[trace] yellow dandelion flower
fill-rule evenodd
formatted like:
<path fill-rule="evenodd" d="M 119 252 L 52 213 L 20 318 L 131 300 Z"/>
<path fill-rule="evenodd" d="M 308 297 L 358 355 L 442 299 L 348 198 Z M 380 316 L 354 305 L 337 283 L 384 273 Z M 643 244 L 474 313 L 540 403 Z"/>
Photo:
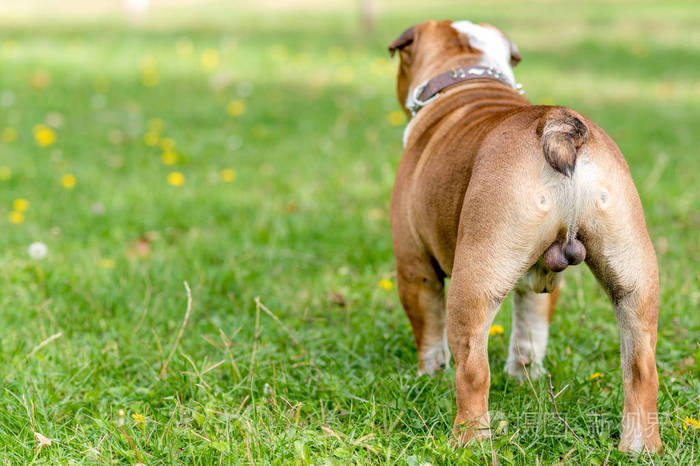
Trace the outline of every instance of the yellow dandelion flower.
<path fill-rule="evenodd" d="M 209 48 L 203 51 L 200 56 L 200 64 L 202 68 L 206 71 L 214 71 L 219 65 L 219 53 L 215 49 Z"/>
<path fill-rule="evenodd" d="M 18 133 L 16 129 L 11 127 L 7 127 L 3 129 L 2 134 L 2 140 L 5 142 L 12 142 L 16 140 L 18 136 Z"/>
<path fill-rule="evenodd" d="M 0 180 L 5 181 L 9 179 L 10 179 L 12 173 L 10 168 L 6 166 L 0 166 Z"/>
<path fill-rule="evenodd" d="M 18 224 L 23 223 L 25 218 L 23 213 L 21 212 L 15 211 L 11 211 L 9 214 L 9 221 L 14 224 Z"/>
<path fill-rule="evenodd" d="M 397 126 L 401 125 L 406 121 L 406 117 L 403 111 L 398 110 L 394 110 L 389 113 L 388 119 L 389 123 L 393 126 Z"/>
<path fill-rule="evenodd" d="M 233 100 L 227 104 L 226 109 L 227 113 L 232 116 L 238 116 L 244 113 L 246 109 L 246 105 L 244 101 L 240 100 Z"/>
<path fill-rule="evenodd" d="M 141 426 L 145 424 L 146 422 L 146 417 L 141 414 L 135 413 L 131 415 L 134 420 L 137 426 Z"/>
<path fill-rule="evenodd" d="M 228 183 L 233 182 L 235 179 L 237 174 L 236 173 L 233 169 L 225 169 L 221 171 L 220 176 L 222 181 Z"/>
<path fill-rule="evenodd" d="M 700 429 L 700 422 L 692 417 L 686 416 L 684 420 L 684 429 L 687 430 L 689 426 L 690 427 L 694 429 Z"/>
<path fill-rule="evenodd" d="M 175 147 L 175 141 L 171 138 L 163 138 L 160 142 L 160 147 L 165 151 L 172 151 Z"/>
<path fill-rule="evenodd" d="M 589 380 L 593 380 L 603 376 L 603 373 L 599 372 L 594 372 L 589 376 Z"/>
<path fill-rule="evenodd" d="M 33 128 L 33 132 L 36 144 L 42 147 L 46 147 L 52 145 L 56 140 L 56 133 L 50 128 L 42 124 L 38 124 Z"/>
<path fill-rule="evenodd" d="M 177 161 L 177 156 L 175 152 L 171 151 L 165 151 L 161 156 L 162 163 L 169 166 L 175 164 Z"/>
<path fill-rule="evenodd" d="M 76 179 L 74 175 L 72 174 L 64 174 L 61 179 L 61 183 L 64 188 L 68 189 L 72 189 L 74 188 L 76 183 Z"/>
<path fill-rule="evenodd" d="M 185 181 L 185 178 L 183 174 L 179 172 L 172 172 L 168 174 L 167 179 L 168 184 L 178 187 L 183 185 Z"/>
<path fill-rule="evenodd" d="M 26 211 L 29 207 L 30 204 L 28 200 L 22 198 L 18 198 L 13 201 L 13 208 L 15 211 L 22 212 Z"/>
<path fill-rule="evenodd" d="M 393 284 L 392 281 L 385 279 L 383 279 L 379 281 L 378 286 L 383 289 L 386 290 L 390 290 L 393 288 Z"/>
<path fill-rule="evenodd" d="M 166 126 L 166 124 L 163 119 L 157 118 L 151 118 L 153 119 L 149 119 L 147 124 L 150 131 L 157 133 L 158 133 L 164 130 Z"/>
<path fill-rule="evenodd" d="M 153 130 L 149 130 L 144 136 L 144 140 L 145 144 L 149 146 L 153 146 L 157 145 L 160 139 L 160 136 L 158 132 Z"/>
<path fill-rule="evenodd" d="M 149 87 L 153 87 L 157 85 L 160 81 L 160 76 L 156 68 L 146 68 L 142 70 L 142 82 L 144 86 Z"/>
<path fill-rule="evenodd" d="M 500 325 L 496 324 L 495 324 L 490 327 L 489 331 L 489 335 L 492 336 L 502 335 L 504 332 L 504 327 Z"/>
<path fill-rule="evenodd" d="M 113 259 L 107 258 L 101 258 L 99 261 L 99 267 L 105 269 L 113 269 L 115 266 L 115 262 Z"/>
<path fill-rule="evenodd" d="M 160 80 L 160 77 L 157 68 L 156 60 L 151 56 L 145 56 L 140 59 L 140 64 L 142 83 L 147 87 L 152 87 L 158 84 Z"/>
<path fill-rule="evenodd" d="M 350 66 L 342 66 L 338 69 L 336 73 L 336 77 L 339 83 L 344 84 L 348 84 L 353 81 L 355 77 L 355 73 L 354 69 Z"/>

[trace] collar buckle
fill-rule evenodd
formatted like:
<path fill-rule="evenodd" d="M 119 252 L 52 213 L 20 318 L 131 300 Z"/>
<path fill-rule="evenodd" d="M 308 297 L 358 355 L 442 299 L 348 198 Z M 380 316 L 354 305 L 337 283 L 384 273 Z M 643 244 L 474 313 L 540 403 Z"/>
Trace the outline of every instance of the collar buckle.
<path fill-rule="evenodd" d="M 427 80 L 415 88 L 411 94 L 411 97 L 406 107 L 408 108 L 411 113 L 412 118 L 423 107 L 431 102 L 440 95 L 440 92 L 435 93 L 434 95 L 422 101 L 419 96 L 420 96 L 431 80 Z"/>

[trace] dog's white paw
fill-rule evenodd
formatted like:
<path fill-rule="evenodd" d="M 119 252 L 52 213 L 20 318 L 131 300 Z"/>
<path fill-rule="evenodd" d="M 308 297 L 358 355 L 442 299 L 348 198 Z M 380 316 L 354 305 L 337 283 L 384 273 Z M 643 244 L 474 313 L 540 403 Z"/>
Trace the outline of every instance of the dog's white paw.
<path fill-rule="evenodd" d="M 419 366 L 418 375 L 434 375 L 435 373 L 448 367 L 451 355 L 446 341 L 439 345 L 437 345 L 423 352 L 423 354 L 419 356 Z"/>
<path fill-rule="evenodd" d="M 528 376 L 532 381 L 546 374 L 546 371 L 541 362 L 531 362 L 525 358 L 509 358 L 505 366 L 506 373 L 520 382 L 527 380 Z"/>

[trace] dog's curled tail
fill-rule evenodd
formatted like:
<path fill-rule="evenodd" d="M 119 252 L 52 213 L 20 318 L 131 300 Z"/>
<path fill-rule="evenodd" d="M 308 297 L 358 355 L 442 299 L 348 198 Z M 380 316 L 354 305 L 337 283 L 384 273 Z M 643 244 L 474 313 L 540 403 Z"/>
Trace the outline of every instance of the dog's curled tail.
<path fill-rule="evenodd" d="M 587 141 L 589 132 L 587 127 L 576 115 L 572 110 L 561 107 L 553 107 L 541 117 L 537 129 L 537 133 L 540 138 L 545 159 L 555 170 L 567 176 L 571 176 L 574 170 L 578 152 L 581 146 Z"/>

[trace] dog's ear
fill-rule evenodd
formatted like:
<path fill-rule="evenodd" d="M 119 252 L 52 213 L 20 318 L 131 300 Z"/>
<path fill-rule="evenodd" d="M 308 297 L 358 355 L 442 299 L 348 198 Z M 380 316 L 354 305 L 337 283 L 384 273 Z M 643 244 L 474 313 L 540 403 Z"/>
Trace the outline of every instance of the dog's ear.
<path fill-rule="evenodd" d="M 514 42 L 509 40 L 510 46 L 510 63 L 512 67 L 515 67 L 522 59 L 522 57 L 517 47 Z"/>
<path fill-rule="evenodd" d="M 395 40 L 388 46 L 388 50 L 391 56 L 393 57 L 396 51 L 401 49 L 409 45 L 413 42 L 414 38 L 415 26 L 412 26 L 406 30 Z"/>

